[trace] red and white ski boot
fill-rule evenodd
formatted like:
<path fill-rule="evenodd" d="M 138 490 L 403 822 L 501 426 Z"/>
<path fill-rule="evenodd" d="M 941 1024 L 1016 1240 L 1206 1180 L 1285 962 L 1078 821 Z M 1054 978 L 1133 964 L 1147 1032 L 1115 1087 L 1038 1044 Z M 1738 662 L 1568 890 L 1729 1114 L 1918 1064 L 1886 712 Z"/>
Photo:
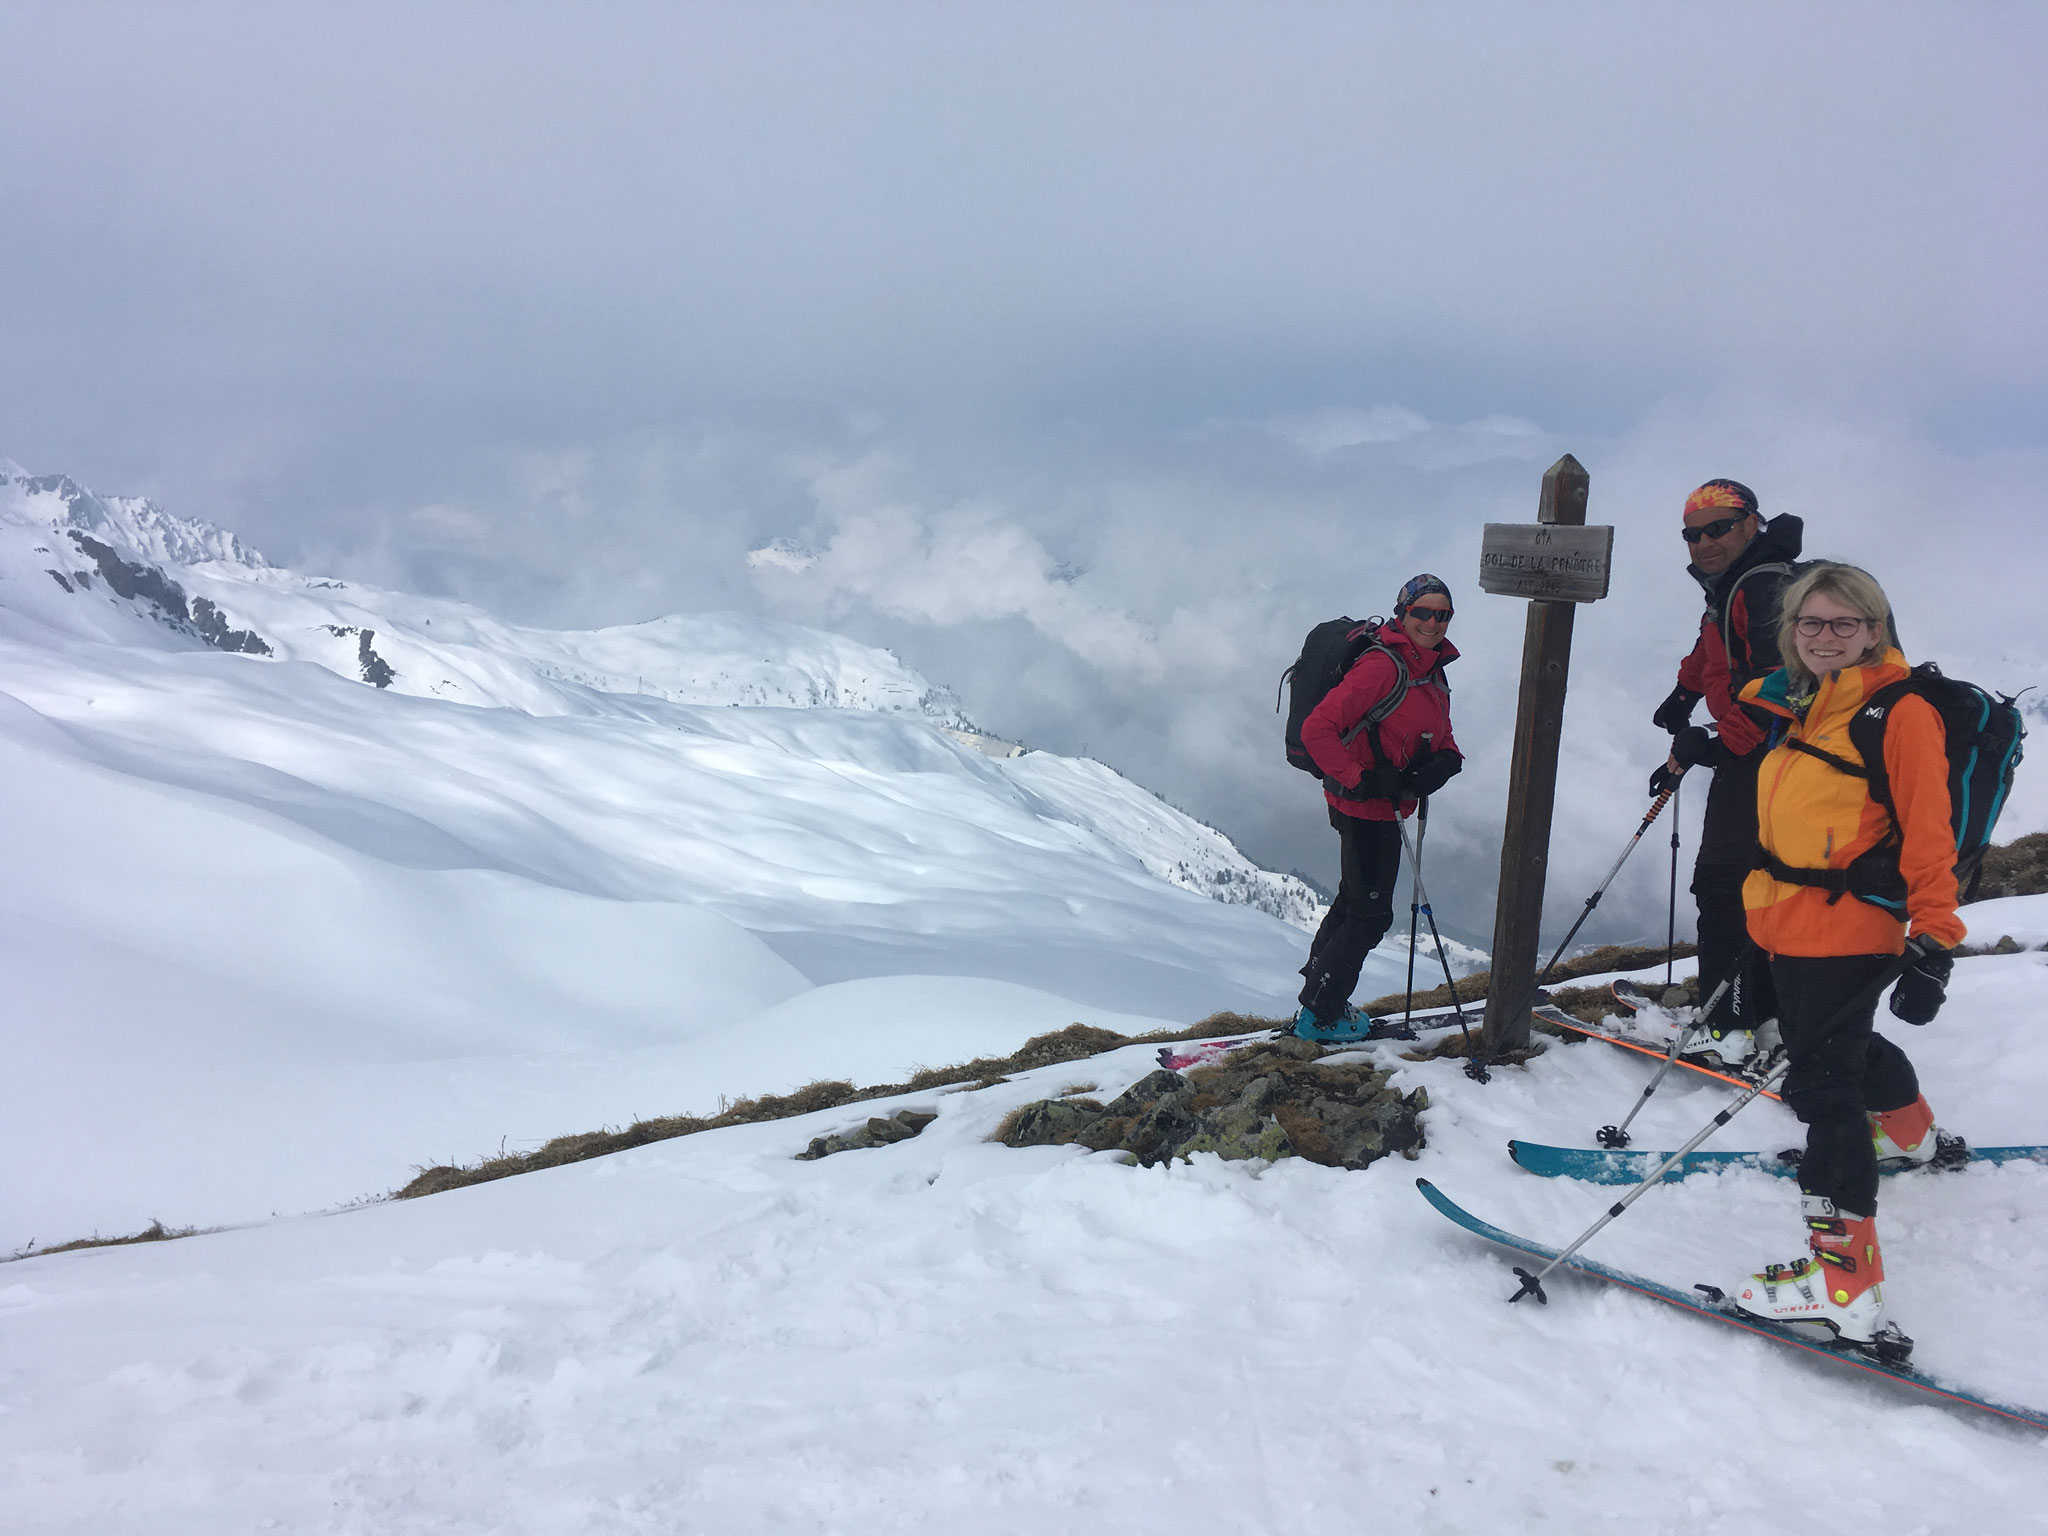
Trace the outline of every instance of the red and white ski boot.
<path fill-rule="evenodd" d="M 1734 1308 L 1744 1314 L 1775 1323 L 1812 1323 L 1830 1328 L 1839 1342 L 1874 1350 L 1886 1330 L 1882 1292 L 1883 1266 L 1873 1217 L 1839 1211 L 1827 1197 L 1804 1194 L 1801 1207 L 1809 1230 L 1810 1255 L 1789 1264 L 1770 1264 L 1738 1285 L 1732 1297 Z"/>
<path fill-rule="evenodd" d="M 1940 1139 L 1931 1109 L 1923 1095 L 1904 1108 L 1867 1115 L 1880 1172 L 1904 1171 L 1926 1166 L 1934 1161 L 1940 1148 Z"/>

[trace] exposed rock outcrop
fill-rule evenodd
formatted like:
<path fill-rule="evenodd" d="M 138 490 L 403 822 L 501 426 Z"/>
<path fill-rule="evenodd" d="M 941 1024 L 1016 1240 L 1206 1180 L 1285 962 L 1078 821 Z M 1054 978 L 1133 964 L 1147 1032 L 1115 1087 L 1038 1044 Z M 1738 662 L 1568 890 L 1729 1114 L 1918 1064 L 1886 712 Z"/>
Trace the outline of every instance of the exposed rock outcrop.
<path fill-rule="evenodd" d="M 1122 1150 L 1146 1166 L 1207 1151 L 1227 1160 L 1299 1156 L 1322 1165 L 1358 1169 L 1392 1153 L 1411 1155 L 1425 1143 L 1418 1116 L 1429 1105 L 1425 1089 L 1404 1094 L 1391 1086 L 1389 1072 L 1357 1052 L 1327 1052 L 1313 1043 L 1285 1037 L 1248 1045 L 1213 1064 L 1181 1073 L 1162 1069 L 1150 1073 L 1105 1105 L 1082 1097 L 1045 1100 L 1024 1106 L 1008 1118 L 996 1138 L 1011 1146 L 1080 1144 L 1095 1150 Z"/>
<path fill-rule="evenodd" d="M 848 1150 L 870 1149 L 893 1144 L 916 1136 L 937 1117 L 934 1113 L 905 1108 L 888 1117 L 870 1117 L 859 1130 L 812 1139 L 805 1151 L 796 1155 L 796 1160 L 814 1160 Z"/>
<path fill-rule="evenodd" d="M 218 606 L 204 596 L 188 600 L 184 589 L 155 566 L 124 560 L 113 548 L 87 534 L 69 528 L 68 535 L 82 553 L 94 561 L 101 578 L 117 596 L 152 607 L 160 621 L 194 636 L 220 651 L 266 656 L 273 654 L 271 646 L 252 630 L 232 628 Z M 73 573 L 82 590 L 89 584 L 86 572 Z M 61 575 L 52 571 L 61 586 L 71 590 Z"/>

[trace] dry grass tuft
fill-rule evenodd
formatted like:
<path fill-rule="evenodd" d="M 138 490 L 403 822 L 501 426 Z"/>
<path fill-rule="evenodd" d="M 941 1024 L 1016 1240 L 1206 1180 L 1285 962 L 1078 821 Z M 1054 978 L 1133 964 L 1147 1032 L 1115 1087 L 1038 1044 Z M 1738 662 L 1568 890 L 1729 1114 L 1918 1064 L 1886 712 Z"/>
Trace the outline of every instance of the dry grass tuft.
<path fill-rule="evenodd" d="M 1589 975 L 1645 969 L 1665 963 L 1667 951 L 1663 946 L 1605 946 L 1559 962 L 1548 983 L 1555 998 L 1559 994 L 1553 983 Z M 1490 972 L 1477 972 L 1456 981 L 1458 1003 L 1484 1001 L 1490 988 Z M 1449 1006 L 1453 1001 L 1449 988 L 1441 986 L 1415 993 L 1414 1008 Z M 1366 1011 L 1379 1015 L 1401 1012 L 1406 1002 L 1406 992 L 1396 992 L 1363 1005 Z M 1678 944 L 1671 953 L 1679 959 L 1697 954 L 1697 945 L 1688 942 Z"/>
<path fill-rule="evenodd" d="M 1094 1056 L 1132 1044 L 1165 1043 L 1281 1028 L 1287 1021 L 1219 1011 L 1189 1028 L 1130 1037 L 1079 1023 L 1029 1039 L 1014 1055 L 916 1071 L 907 1082 L 859 1087 L 843 1080 L 818 1081 L 786 1095 L 739 1100 L 709 1117 L 673 1116 L 640 1121 L 622 1130 L 602 1130 L 554 1138 L 533 1152 L 490 1156 L 472 1164 L 425 1167 L 392 1197 L 409 1199 L 584 1160 L 706 1130 L 794 1117 L 858 1102 L 963 1085 L 979 1090 L 1008 1080 L 1009 1075 Z M 1087 1082 L 1064 1090 L 1068 1094 L 1091 1091 L 1095 1085 Z"/>
<path fill-rule="evenodd" d="M 1483 1048 L 1482 1032 L 1476 1027 L 1470 1031 L 1469 1043 L 1464 1034 L 1453 1033 L 1429 1045 L 1402 1053 L 1402 1059 L 1415 1062 L 1464 1058 L 1479 1053 Z M 1491 1066 L 1522 1065 L 1546 1049 L 1546 1043 L 1537 1041 L 1528 1050 L 1514 1050 L 1487 1059 Z"/>
<path fill-rule="evenodd" d="M 87 1249 L 174 1240 L 199 1234 L 202 1230 L 196 1227 L 166 1228 L 160 1220 L 154 1220 L 147 1228 L 129 1235 L 110 1237 L 93 1236 L 46 1247 L 39 1247 L 31 1243 L 7 1256 L 8 1261 Z"/>
<path fill-rule="evenodd" d="M 2021 837 L 2006 845 L 1989 848 L 1985 851 L 1979 881 L 1972 899 L 1983 900 L 2006 896 L 2038 894 L 2048 890 L 2048 833 L 2033 833 Z"/>

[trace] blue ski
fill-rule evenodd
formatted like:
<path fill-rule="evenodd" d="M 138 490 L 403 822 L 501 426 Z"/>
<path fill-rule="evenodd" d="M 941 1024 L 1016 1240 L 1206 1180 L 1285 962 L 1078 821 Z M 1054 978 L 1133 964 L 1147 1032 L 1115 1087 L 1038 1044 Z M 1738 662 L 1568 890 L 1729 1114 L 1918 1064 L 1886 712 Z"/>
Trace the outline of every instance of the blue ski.
<path fill-rule="evenodd" d="M 1642 1182 L 1670 1157 L 1668 1152 L 1566 1148 L 1513 1140 L 1508 1143 L 1511 1158 L 1526 1171 L 1545 1177 L 1565 1177 L 1603 1184 L 1633 1184 Z M 1729 1168 L 1753 1168 L 1781 1177 L 1796 1177 L 1797 1157 L 1753 1151 L 1699 1151 L 1690 1154 L 1666 1176 L 1667 1181 Z M 1968 1147 L 1966 1161 L 1994 1164 L 2028 1160 L 2048 1162 L 2048 1146 Z M 1963 1166 L 1961 1160 L 1944 1167 Z"/>
<path fill-rule="evenodd" d="M 2039 1428 L 2048 1429 L 2048 1413 L 1986 1398 L 1905 1364 L 1882 1361 L 1853 1347 L 1837 1346 L 1786 1327 L 1750 1318 L 1727 1308 L 1719 1290 L 1698 1287 L 1692 1294 L 1616 1269 L 1575 1254 L 1559 1266 L 1804 1352 L 1888 1380 L 1952 1403 L 1968 1406 Z M 1557 1258 L 1557 1250 L 1507 1232 L 1472 1215 L 1442 1193 L 1427 1179 L 1417 1178 L 1417 1188 L 1439 1212 L 1463 1228 L 1506 1249 L 1546 1262 Z"/>

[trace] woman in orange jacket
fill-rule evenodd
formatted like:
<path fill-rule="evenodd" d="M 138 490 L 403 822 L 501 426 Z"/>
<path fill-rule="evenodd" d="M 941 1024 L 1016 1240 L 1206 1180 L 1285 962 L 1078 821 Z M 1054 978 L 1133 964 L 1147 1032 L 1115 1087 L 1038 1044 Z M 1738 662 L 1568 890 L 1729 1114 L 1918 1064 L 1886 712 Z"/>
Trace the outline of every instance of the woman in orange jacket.
<path fill-rule="evenodd" d="M 1914 957 L 1892 1005 L 1904 1018 L 1931 1019 L 1965 928 L 1959 919 L 1944 726 L 1933 706 L 1910 693 L 1893 704 L 1881 739 L 1891 810 L 1875 797 L 1848 726 L 1873 693 L 1908 676 L 1883 590 L 1869 574 L 1853 566 L 1822 562 L 1803 574 L 1786 590 L 1782 620 L 1785 666 L 1743 689 L 1744 700 L 1779 718 L 1757 782 L 1760 863 L 1743 890 L 1749 936 L 1769 956 L 1790 1063 L 1782 1097 L 1809 1129 L 1799 1174 L 1810 1253 L 1794 1263 L 1771 1265 L 1736 1288 L 1739 1309 L 1773 1321 L 1821 1322 L 1844 1343 L 1871 1344 L 1883 1324 L 1882 1263 L 1874 1219 L 1880 1167 L 1912 1166 L 1932 1160 L 1938 1145 L 1933 1119 L 1905 1053 L 1873 1029 L 1878 985 L 1913 945 Z"/>

